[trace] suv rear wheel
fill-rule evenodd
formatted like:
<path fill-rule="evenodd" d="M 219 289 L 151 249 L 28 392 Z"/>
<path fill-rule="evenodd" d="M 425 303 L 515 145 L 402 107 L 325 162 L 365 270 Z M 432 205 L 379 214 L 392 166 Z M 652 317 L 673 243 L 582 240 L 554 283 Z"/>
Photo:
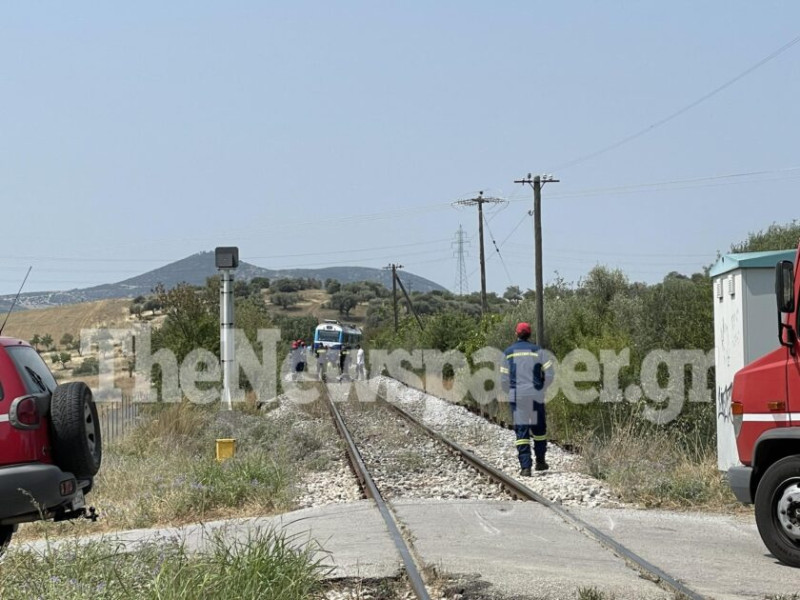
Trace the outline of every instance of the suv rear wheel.
<path fill-rule="evenodd" d="M 72 382 L 57 386 L 53 393 L 51 404 L 51 421 L 53 432 L 52 440 L 54 459 L 60 468 L 73 474 L 78 478 L 91 478 L 98 472 L 102 458 L 101 435 L 96 405 L 93 400 L 91 390 L 84 382 Z"/>
<path fill-rule="evenodd" d="M 759 483 L 755 497 L 755 514 L 757 526 L 763 542 L 777 559 L 790 566 L 800 567 L 800 456 L 789 456 L 778 461 L 770 466 Z"/>

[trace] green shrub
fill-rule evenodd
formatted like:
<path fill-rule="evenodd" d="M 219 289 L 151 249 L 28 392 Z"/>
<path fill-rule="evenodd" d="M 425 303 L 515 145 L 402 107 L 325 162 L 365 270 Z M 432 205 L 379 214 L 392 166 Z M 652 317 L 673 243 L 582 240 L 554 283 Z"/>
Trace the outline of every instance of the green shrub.
<path fill-rule="evenodd" d="M 99 363 L 97 357 L 86 357 L 79 366 L 75 367 L 72 371 L 73 376 L 90 376 L 99 374 Z"/>
<path fill-rule="evenodd" d="M 133 551 L 126 551 L 115 544 L 99 542 L 81 543 L 76 540 L 40 552 L 22 551 L 9 553 L 0 566 L 0 596 L 6 600 L 27 600 L 31 598 L 46 600 L 75 600 L 87 598 L 98 600 L 136 599 L 171 600 L 193 600 L 197 598 L 270 598 L 276 600 L 302 600 L 320 597 L 321 579 L 325 572 L 314 546 L 297 549 L 294 539 L 272 530 L 255 530 L 243 541 L 226 542 L 224 531 L 211 532 L 208 550 L 200 554 L 190 553 L 182 544 L 173 540 L 146 544 Z"/>

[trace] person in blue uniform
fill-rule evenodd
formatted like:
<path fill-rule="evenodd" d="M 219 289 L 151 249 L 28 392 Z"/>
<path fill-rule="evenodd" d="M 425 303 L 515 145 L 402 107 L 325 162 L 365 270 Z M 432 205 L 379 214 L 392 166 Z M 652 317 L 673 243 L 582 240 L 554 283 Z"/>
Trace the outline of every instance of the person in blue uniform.
<path fill-rule="evenodd" d="M 549 353 L 529 341 L 532 329 L 528 323 L 519 323 L 516 327 L 517 340 L 504 351 L 504 360 L 500 369 L 502 390 L 507 393 L 513 415 L 517 449 L 521 470 L 519 474 L 530 477 L 532 467 L 537 471 L 546 471 L 549 467 L 546 461 L 547 441 L 546 432 L 545 391 L 554 376 L 553 363 Z M 531 444 L 535 458 L 535 466 L 531 454 Z"/>

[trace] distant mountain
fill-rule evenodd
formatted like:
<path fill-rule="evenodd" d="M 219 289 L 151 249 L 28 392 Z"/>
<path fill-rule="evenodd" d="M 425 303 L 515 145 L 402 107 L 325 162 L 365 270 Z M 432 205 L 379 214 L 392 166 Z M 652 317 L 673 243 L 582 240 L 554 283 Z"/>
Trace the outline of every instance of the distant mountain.
<path fill-rule="evenodd" d="M 116 283 L 66 291 L 22 293 L 18 303 L 18 309 L 44 307 L 115 298 L 132 298 L 150 293 L 156 284 L 161 283 L 170 289 L 183 282 L 193 285 L 204 285 L 208 277 L 217 274 L 214 259 L 214 252 L 201 252 L 140 275 Z M 265 277 L 272 280 L 280 277 L 301 278 L 314 278 L 324 282 L 328 277 L 346 283 L 361 281 L 376 281 L 391 289 L 391 271 L 365 267 L 331 267 L 319 269 L 272 270 L 241 262 L 236 272 L 236 278 L 248 281 L 255 277 Z M 407 289 L 423 292 L 446 289 L 436 283 L 403 270 L 399 275 Z M 13 295 L 0 296 L 0 311 L 8 310 L 13 300 Z"/>

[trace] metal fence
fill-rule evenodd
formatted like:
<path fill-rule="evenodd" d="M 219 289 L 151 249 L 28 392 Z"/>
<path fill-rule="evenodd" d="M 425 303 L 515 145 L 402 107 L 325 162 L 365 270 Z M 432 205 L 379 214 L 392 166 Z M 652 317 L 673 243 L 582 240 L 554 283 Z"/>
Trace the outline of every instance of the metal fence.
<path fill-rule="evenodd" d="M 118 441 L 131 432 L 143 416 L 141 410 L 141 404 L 133 402 L 130 396 L 123 395 L 121 402 L 109 403 L 102 403 L 98 404 L 98 414 L 102 438 L 104 443 L 107 442 Z"/>

